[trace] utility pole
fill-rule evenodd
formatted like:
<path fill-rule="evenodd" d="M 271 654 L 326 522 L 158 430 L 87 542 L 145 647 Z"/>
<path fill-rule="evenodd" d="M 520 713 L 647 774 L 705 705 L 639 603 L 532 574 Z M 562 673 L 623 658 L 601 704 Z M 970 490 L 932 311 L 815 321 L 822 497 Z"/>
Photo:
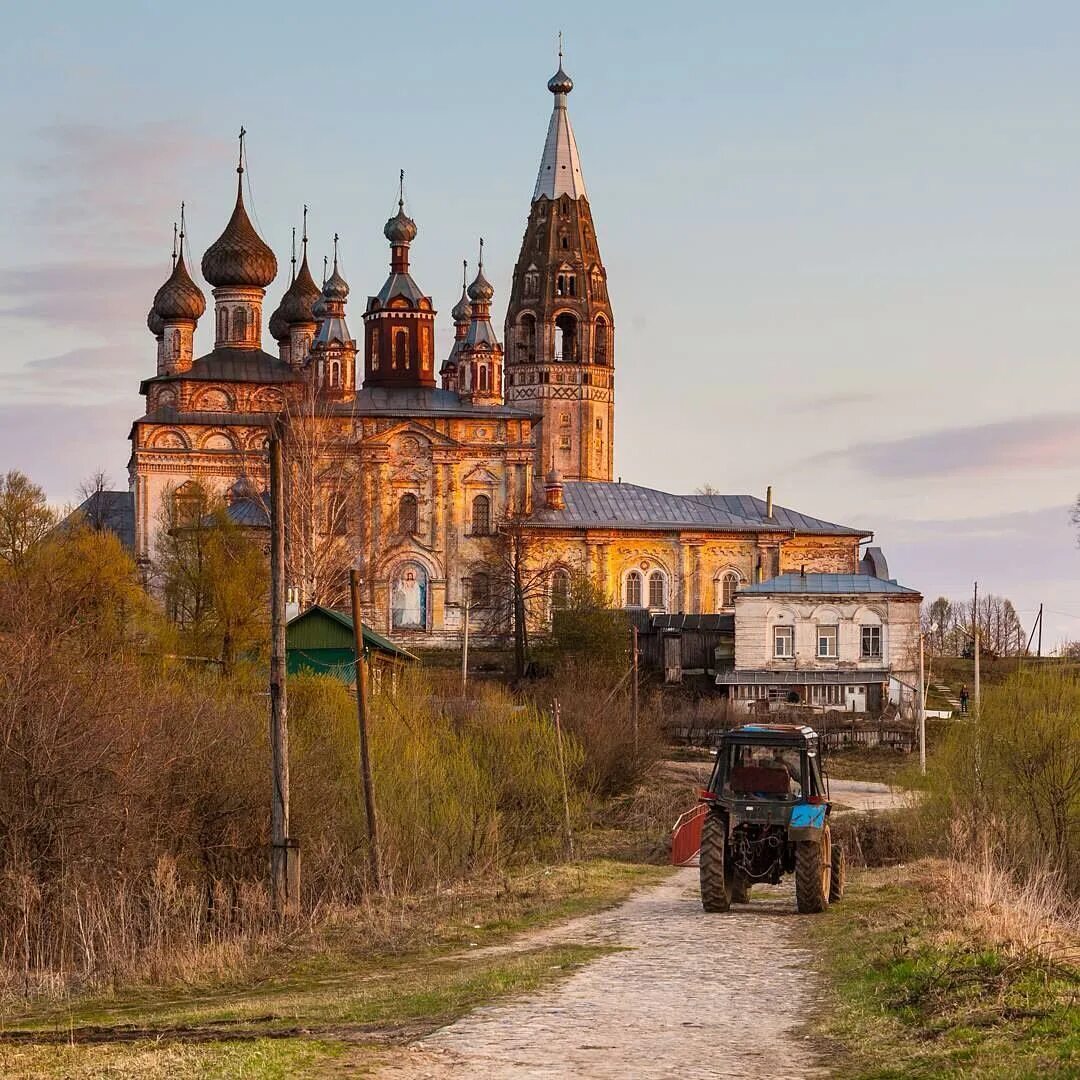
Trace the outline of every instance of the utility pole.
<path fill-rule="evenodd" d="M 974 636 L 974 698 L 976 713 L 978 713 L 980 701 L 980 655 L 981 651 L 980 632 L 976 625 Z"/>
<path fill-rule="evenodd" d="M 271 826 L 271 898 L 274 911 L 281 916 L 297 914 L 299 902 L 299 847 L 297 842 L 289 839 L 289 767 L 286 678 L 284 516 L 284 487 L 281 431 L 275 431 L 270 441 L 271 533 L 271 637 L 269 690 L 272 781 Z"/>
<path fill-rule="evenodd" d="M 631 630 L 632 678 L 632 725 L 635 755 L 638 751 L 639 739 L 639 634 L 637 624 L 632 624 Z"/>
<path fill-rule="evenodd" d="M 471 582 L 469 576 L 465 576 L 462 580 L 464 607 L 461 683 L 463 699 L 466 695 L 468 663 L 469 629 L 471 594 Z"/>
<path fill-rule="evenodd" d="M 349 575 L 356 657 L 355 669 L 361 781 L 365 805 L 369 850 L 370 871 L 376 892 L 381 890 L 381 864 L 378 840 L 377 822 L 369 752 L 367 724 L 368 708 L 368 678 L 364 652 L 363 627 L 360 599 L 360 578 L 358 569 L 352 568 Z"/>
<path fill-rule="evenodd" d="M 556 730 L 558 757 L 563 793 L 566 840 L 569 859 L 574 860 L 574 845 L 572 832 L 570 806 L 568 795 L 568 786 L 565 763 L 561 725 L 560 705 L 557 698 L 553 702 L 553 718 Z"/>
<path fill-rule="evenodd" d="M 1042 641 L 1043 619 L 1043 603 L 1040 603 L 1038 618 L 1038 631 L 1037 658 L 1041 658 Z"/>
<path fill-rule="evenodd" d="M 918 715 L 918 731 L 920 766 L 921 773 L 926 774 L 926 692 L 924 642 L 925 635 L 920 634 L 919 645 L 919 692 Z"/>

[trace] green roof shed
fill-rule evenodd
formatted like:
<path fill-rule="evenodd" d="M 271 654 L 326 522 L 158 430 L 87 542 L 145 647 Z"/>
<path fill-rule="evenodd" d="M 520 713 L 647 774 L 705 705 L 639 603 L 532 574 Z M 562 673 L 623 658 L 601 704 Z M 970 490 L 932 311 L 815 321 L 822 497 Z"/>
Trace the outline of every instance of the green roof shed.
<path fill-rule="evenodd" d="M 329 674 L 350 685 L 355 682 L 355 647 L 353 619 L 348 615 L 316 604 L 288 622 L 286 630 L 287 670 L 289 674 L 306 673 Z M 415 656 L 376 632 L 365 626 L 363 632 L 366 659 L 376 664 L 395 664 L 417 660 Z"/>

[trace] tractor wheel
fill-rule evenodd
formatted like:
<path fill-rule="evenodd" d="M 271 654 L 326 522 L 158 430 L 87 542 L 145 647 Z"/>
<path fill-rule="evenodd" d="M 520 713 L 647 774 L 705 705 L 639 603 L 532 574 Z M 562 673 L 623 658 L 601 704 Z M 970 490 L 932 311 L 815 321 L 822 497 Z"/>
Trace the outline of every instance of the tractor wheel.
<path fill-rule="evenodd" d="M 800 913 L 817 913 L 825 911 L 829 902 L 832 869 L 831 854 L 831 839 L 829 827 L 825 824 L 820 841 L 801 841 L 796 844 L 796 894 L 797 908 Z"/>
<path fill-rule="evenodd" d="M 835 903 L 842 900 L 846 886 L 846 855 L 842 843 L 838 842 L 832 846 L 831 867 L 831 879 L 829 900 L 830 904 Z"/>
<path fill-rule="evenodd" d="M 733 903 L 745 904 L 749 902 L 752 885 L 751 879 L 743 872 L 736 869 L 733 875 L 731 893 L 731 899 Z"/>
<path fill-rule="evenodd" d="M 728 912 L 731 901 L 731 877 L 727 867 L 726 852 L 725 822 L 718 816 L 709 812 L 703 823 L 699 863 L 701 900 L 704 911 L 709 913 Z"/>

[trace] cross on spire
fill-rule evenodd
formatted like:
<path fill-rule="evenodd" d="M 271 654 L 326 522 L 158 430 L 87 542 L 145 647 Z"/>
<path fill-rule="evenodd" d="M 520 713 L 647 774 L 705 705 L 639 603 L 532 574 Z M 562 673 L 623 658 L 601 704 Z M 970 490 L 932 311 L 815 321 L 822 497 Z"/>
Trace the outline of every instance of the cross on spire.
<path fill-rule="evenodd" d="M 399 210 L 403 209 L 403 195 L 404 173 L 404 169 L 401 167 L 399 175 Z"/>
<path fill-rule="evenodd" d="M 178 254 L 178 259 L 183 260 L 183 250 L 185 234 L 185 202 L 182 201 L 180 211 L 179 245 Z"/>
<path fill-rule="evenodd" d="M 247 133 L 242 124 L 239 133 L 239 151 L 237 171 L 238 173 L 242 174 L 244 170 L 243 166 L 244 150 L 244 139 Z"/>
<path fill-rule="evenodd" d="M 324 265 L 323 268 L 323 276 L 322 281 L 324 287 L 327 281 L 328 273 L 328 257 L 324 255 L 323 260 Z"/>
<path fill-rule="evenodd" d="M 173 243 L 171 259 L 172 263 L 172 268 L 175 269 L 177 258 L 177 247 L 178 227 L 176 222 L 174 220 L 173 227 Z"/>
<path fill-rule="evenodd" d="M 561 69 L 563 57 L 563 34 L 561 30 L 558 33 L 558 52 L 559 66 Z"/>
<path fill-rule="evenodd" d="M 296 272 L 296 230 L 294 226 L 292 229 L 291 254 L 291 274 L 290 283 L 295 282 Z"/>
<path fill-rule="evenodd" d="M 333 238 L 333 250 L 334 254 L 333 259 L 333 265 L 334 271 L 336 274 L 338 267 L 338 246 L 339 236 L 336 231 Z"/>
<path fill-rule="evenodd" d="M 467 282 L 467 260 L 463 258 L 463 271 L 462 284 L 463 292 L 466 288 Z"/>
<path fill-rule="evenodd" d="M 483 237 L 480 237 L 479 242 L 479 250 L 478 271 L 482 273 L 483 265 L 483 254 L 484 242 Z"/>

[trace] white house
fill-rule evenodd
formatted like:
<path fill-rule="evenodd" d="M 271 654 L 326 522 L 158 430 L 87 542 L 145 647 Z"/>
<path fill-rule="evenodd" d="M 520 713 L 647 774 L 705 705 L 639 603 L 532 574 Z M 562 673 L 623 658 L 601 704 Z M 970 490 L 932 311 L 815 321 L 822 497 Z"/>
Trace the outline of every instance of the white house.
<path fill-rule="evenodd" d="M 753 700 L 787 701 L 878 714 L 889 699 L 906 706 L 916 699 L 921 594 L 892 581 L 865 574 L 789 573 L 739 589 L 735 596 L 735 669 L 718 673 L 716 683 L 749 709 Z"/>

